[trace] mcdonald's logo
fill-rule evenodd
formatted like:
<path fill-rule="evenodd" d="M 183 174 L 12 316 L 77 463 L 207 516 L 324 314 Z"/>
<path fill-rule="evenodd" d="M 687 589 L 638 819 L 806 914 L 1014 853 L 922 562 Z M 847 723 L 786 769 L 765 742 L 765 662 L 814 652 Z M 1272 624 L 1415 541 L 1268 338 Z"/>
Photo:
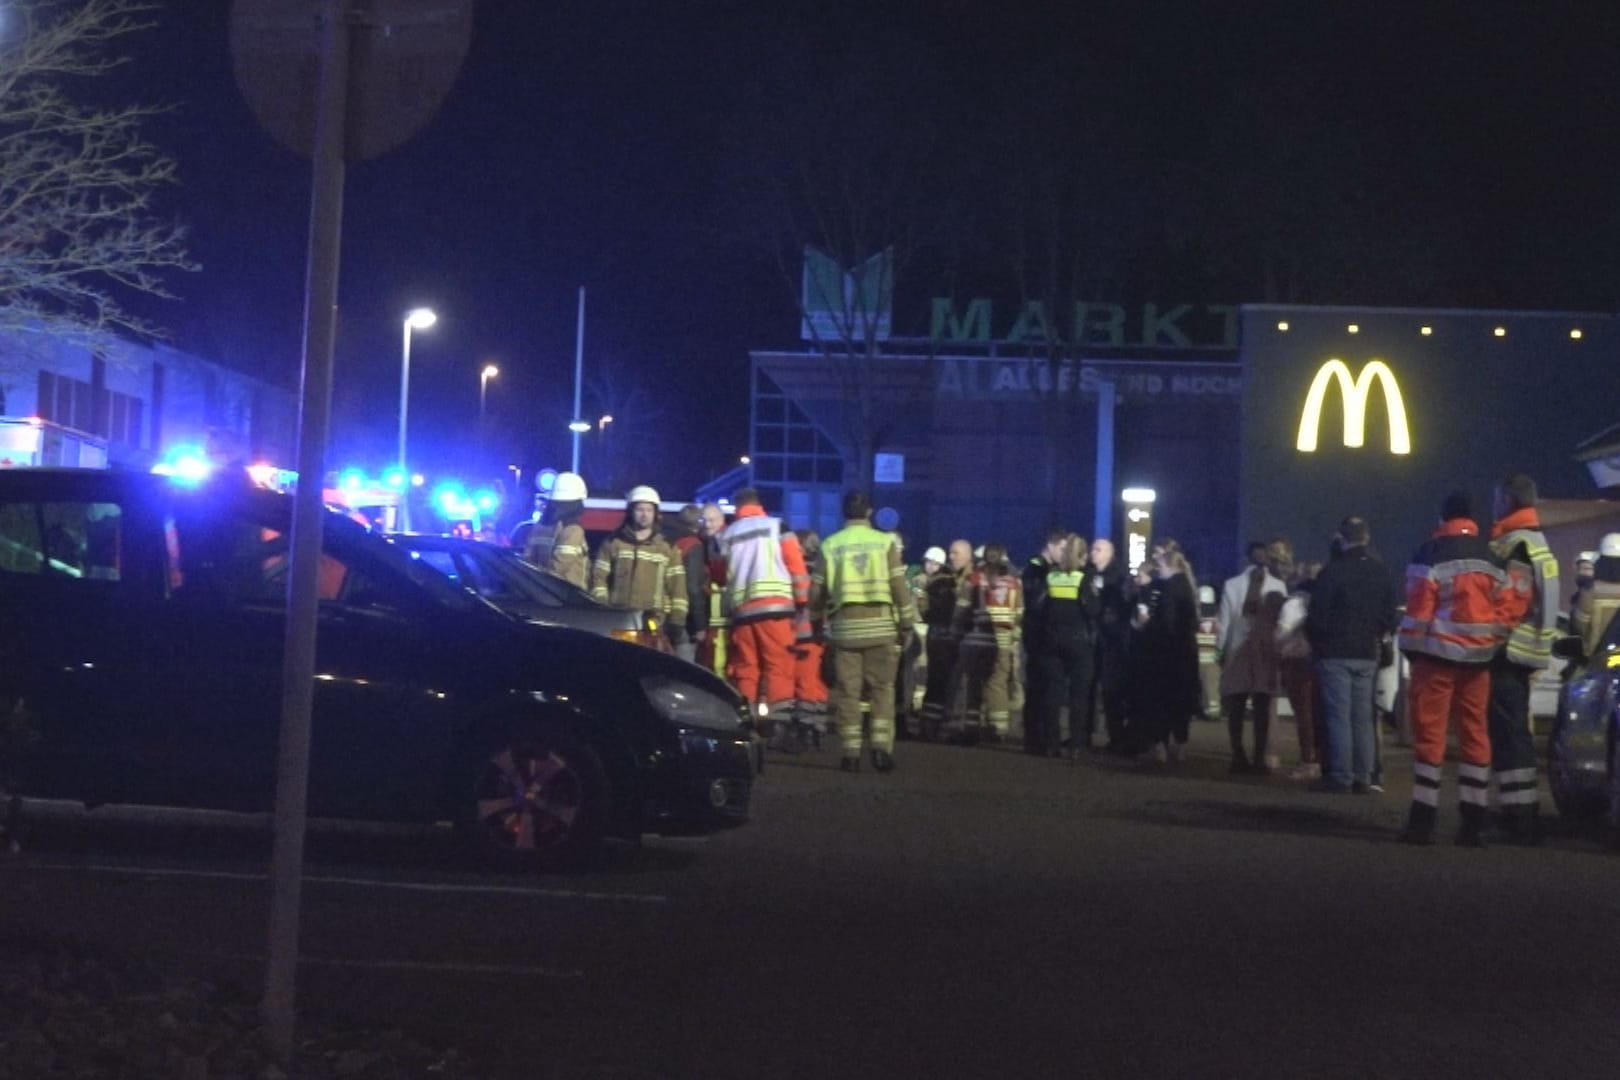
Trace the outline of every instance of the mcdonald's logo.
<path fill-rule="evenodd" d="M 1403 399 L 1393 372 L 1383 361 L 1374 359 L 1368 362 L 1357 377 L 1352 378 L 1349 367 L 1341 360 L 1335 358 L 1327 361 L 1319 368 L 1307 393 L 1298 431 L 1297 449 L 1302 452 L 1314 452 L 1317 448 L 1321 412 L 1330 385 L 1337 383 L 1344 406 L 1344 427 L 1343 442 L 1346 447 L 1357 448 L 1364 446 L 1366 407 L 1375 380 L 1382 387 L 1388 417 L 1391 454 L 1403 455 L 1411 453 L 1411 443 Z"/>

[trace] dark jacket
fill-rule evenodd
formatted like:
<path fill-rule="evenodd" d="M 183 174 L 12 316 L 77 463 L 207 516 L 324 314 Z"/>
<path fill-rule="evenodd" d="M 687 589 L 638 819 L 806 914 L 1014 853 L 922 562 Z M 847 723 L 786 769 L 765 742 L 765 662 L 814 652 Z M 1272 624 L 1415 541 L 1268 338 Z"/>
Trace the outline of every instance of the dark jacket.
<path fill-rule="evenodd" d="M 1069 573 L 1040 559 L 1045 571 L 1036 573 L 1036 561 L 1024 570 L 1025 606 L 1025 643 L 1029 649 L 1038 651 L 1062 643 L 1071 647 L 1076 645 L 1089 649 L 1095 641 L 1100 607 L 1100 576 L 1089 566 Z"/>
<path fill-rule="evenodd" d="M 1327 564 L 1314 584 L 1305 630 L 1306 635 L 1316 659 L 1379 660 L 1379 641 L 1398 626 L 1397 610 L 1401 601 L 1398 582 L 1385 565 L 1370 555 L 1364 547 L 1357 547 Z"/>

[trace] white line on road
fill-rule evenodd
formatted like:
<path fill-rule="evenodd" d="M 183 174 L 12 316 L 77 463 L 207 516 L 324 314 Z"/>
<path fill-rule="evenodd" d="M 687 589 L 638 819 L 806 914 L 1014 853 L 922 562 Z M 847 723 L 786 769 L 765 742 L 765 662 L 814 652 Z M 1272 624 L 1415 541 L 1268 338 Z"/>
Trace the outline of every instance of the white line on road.
<path fill-rule="evenodd" d="M 388 960 L 371 960 L 348 958 L 301 956 L 299 960 L 300 965 L 369 970 L 510 976 L 514 975 L 565 980 L 582 979 L 584 975 L 583 971 L 559 969 L 540 966 L 479 964 L 426 961 Z M 243 953 L 221 954 L 220 959 L 258 964 L 266 961 L 263 956 Z"/>
<path fill-rule="evenodd" d="M 304 877 L 304 883 L 429 893 L 458 894 L 476 894 L 648 904 L 662 904 L 668 901 L 667 895 L 509 886 L 400 881 L 308 875 Z M 266 882 L 268 875 L 261 873 L 193 870 L 86 863 L 26 863 L 9 867 L 12 872 L 30 869 L 73 871 L 142 877 L 166 877 L 232 881 Z"/>

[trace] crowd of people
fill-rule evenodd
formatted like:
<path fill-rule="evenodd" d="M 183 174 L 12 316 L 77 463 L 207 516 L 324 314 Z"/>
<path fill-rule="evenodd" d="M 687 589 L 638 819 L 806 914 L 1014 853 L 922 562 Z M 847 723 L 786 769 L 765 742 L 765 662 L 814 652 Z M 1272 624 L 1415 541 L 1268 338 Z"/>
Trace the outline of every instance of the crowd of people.
<path fill-rule="evenodd" d="M 671 523 L 660 520 L 658 493 L 645 486 L 630 491 L 623 525 L 590 556 L 578 519 L 584 482 L 565 473 L 529 541 L 526 556 L 611 603 L 661 612 L 673 649 L 727 679 L 756 711 L 758 729 L 779 749 L 796 752 L 818 742 L 833 720 L 846 771 L 893 771 L 897 738 L 1003 743 L 1021 712 L 1023 750 L 1046 758 L 1109 752 L 1164 766 L 1183 760 L 1192 720 L 1207 715 L 1200 667 L 1200 590 L 1188 557 L 1174 539 L 1159 539 L 1136 574 L 1125 570 L 1111 541 L 1054 527 L 1033 559 L 1016 568 L 1004 543 L 961 540 L 924 550 L 919 569 L 907 570 L 902 537 L 873 527 L 871 499 L 859 490 L 844 496 L 844 527 L 824 539 L 771 518 L 753 489 L 737 492 L 733 521 L 716 505 L 688 506 Z M 1481 844 L 1491 782 L 1496 782 L 1497 821 L 1503 836 L 1533 840 L 1540 834 L 1529 706 L 1530 679 L 1550 662 L 1558 612 L 1557 565 L 1540 529 L 1533 481 L 1510 475 L 1496 487 L 1489 534 L 1481 530 L 1466 491 L 1445 496 L 1433 536 L 1413 555 L 1402 581 L 1376 554 L 1366 519 L 1343 518 L 1323 562 L 1300 561 L 1286 538 L 1250 544 L 1246 566 L 1218 589 L 1213 631 L 1220 711 L 1228 729 L 1233 773 L 1269 774 L 1280 760 L 1270 736 L 1280 700 L 1288 701 L 1297 735 L 1297 762 L 1286 775 L 1330 793 L 1367 794 L 1383 791 L 1374 681 L 1403 654 L 1407 660 L 1414 791 L 1403 840 L 1433 843 L 1448 733 L 1458 742 L 1459 844 Z M 1595 638 L 1620 604 L 1620 534 L 1579 566 L 1589 584 L 1577 590 L 1575 631 Z"/>

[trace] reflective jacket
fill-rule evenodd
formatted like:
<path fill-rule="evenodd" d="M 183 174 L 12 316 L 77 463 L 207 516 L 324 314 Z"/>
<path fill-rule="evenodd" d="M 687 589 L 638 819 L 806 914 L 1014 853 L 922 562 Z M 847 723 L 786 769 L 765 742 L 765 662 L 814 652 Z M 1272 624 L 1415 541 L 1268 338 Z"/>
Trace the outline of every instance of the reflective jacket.
<path fill-rule="evenodd" d="M 1504 610 L 1511 630 L 1505 643 L 1504 654 L 1509 663 L 1528 668 L 1539 669 L 1550 667 L 1552 643 L 1558 635 L 1556 598 L 1559 594 L 1557 562 L 1540 530 L 1539 516 L 1534 508 L 1521 508 L 1493 525 L 1491 547 L 1506 562 L 1510 588 Z"/>
<path fill-rule="evenodd" d="M 792 533 L 784 534 L 779 521 L 765 515 L 761 506 L 749 505 L 738 508 L 737 519 L 719 535 L 719 548 L 726 560 L 726 590 L 732 621 L 738 623 L 769 617 L 792 617 L 797 609 L 808 604 L 809 580 L 798 540 Z"/>
<path fill-rule="evenodd" d="M 846 522 L 845 527 L 824 540 L 811 579 L 811 618 L 825 623 L 827 640 L 835 645 L 853 648 L 894 643 L 900 630 L 910 628 L 916 620 L 903 565 L 891 536 L 872 527 L 865 519 Z"/>
<path fill-rule="evenodd" d="M 955 621 L 955 630 L 960 636 L 972 632 L 993 634 L 998 648 L 1011 648 L 1019 643 L 1024 610 L 1022 582 L 1012 573 L 994 573 L 982 569 L 967 576 L 959 589 Z"/>
<path fill-rule="evenodd" d="M 1508 624 L 1503 607 L 1509 581 L 1502 562 L 1469 519 L 1457 518 L 1445 521 L 1413 557 L 1406 571 L 1406 611 L 1397 633 L 1401 650 L 1471 666 L 1488 663 L 1506 638 Z"/>
<path fill-rule="evenodd" d="M 600 546 L 592 568 L 591 593 L 599 600 L 612 605 L 656 612 L 684 627 L 688 608 L 683 562 L 669 542 L 655 530 L 647 539 L 638 540 L 628 523 Z"/>
<path fill-rule="evenodd" d="M 537 524 L 531 531 L 524 555 L 527 561 L 583 589 L 587 587 L 589 565 L 586 536 L 582 527 L 577 523 L 558 522 L 549 528 Z"/>

